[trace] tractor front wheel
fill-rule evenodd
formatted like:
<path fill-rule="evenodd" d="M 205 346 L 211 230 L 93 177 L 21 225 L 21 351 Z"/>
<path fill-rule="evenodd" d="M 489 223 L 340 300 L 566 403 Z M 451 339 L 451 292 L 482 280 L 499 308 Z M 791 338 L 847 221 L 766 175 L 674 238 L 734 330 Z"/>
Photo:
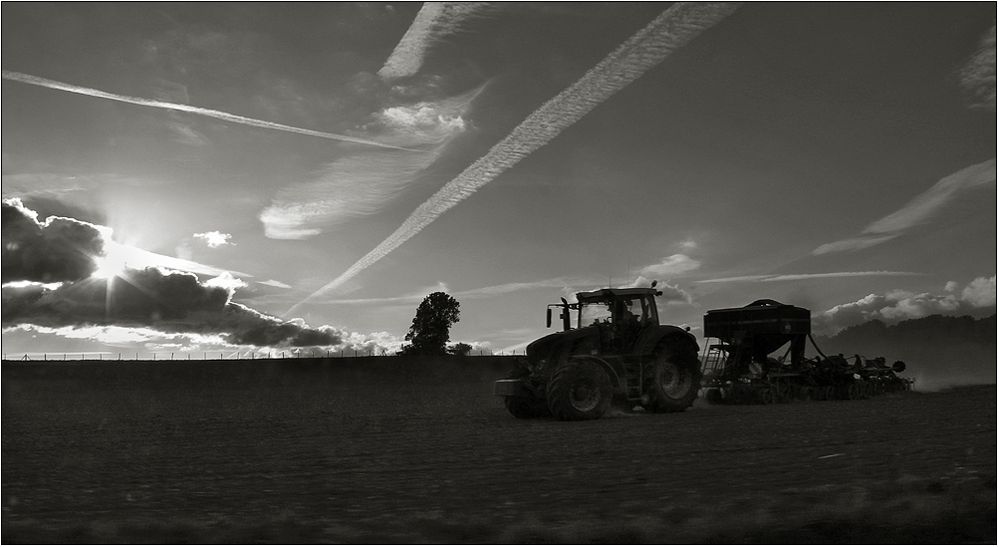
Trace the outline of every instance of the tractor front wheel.
<path fill-rule="evenodd" d="M 649 404 L 645 408 L 652 412 L 662 413 L 683 411 L 692 405 L 698 394 L 701 376 L 697 350 L 690 346 L 684 346 L 671 351 L 663 348 L 657 354 L 651 370 L 648 392 Z"/>
<path fill-rule="evenodd" d="M 607 372 L 598 364 L 591 361 L 579 360 L 572 360 L 557 369 L 553 374 L 547 390 L 548 407 L 553 415 L 560 420 L 574 421 L 600 418 L 610 407 L 613 397 L 613 386 Z"/>

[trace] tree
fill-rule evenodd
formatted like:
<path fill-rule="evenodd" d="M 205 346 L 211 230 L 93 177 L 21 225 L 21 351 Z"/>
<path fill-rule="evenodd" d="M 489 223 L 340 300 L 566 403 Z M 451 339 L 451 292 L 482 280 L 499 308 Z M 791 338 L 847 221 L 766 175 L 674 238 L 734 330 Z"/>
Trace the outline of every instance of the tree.
<path fill-rule="evenodd" d="M 449 328 L 459 320 L 459 302 L 445 292 L 435 292 L 425 297 L 418 307 L 410 329 L 405 338 L 410 344 L 404 345 L 400 353 L 404 355 L 447 355 L 446 346 L 449 340 Z"/>
<path fill-rule="evenodd" d="M 448 347 L 448 353 L 456 356 L 463 357 L 468 356 L 473 348 L 468 343 L 460 342 L 456 344 Z"/>

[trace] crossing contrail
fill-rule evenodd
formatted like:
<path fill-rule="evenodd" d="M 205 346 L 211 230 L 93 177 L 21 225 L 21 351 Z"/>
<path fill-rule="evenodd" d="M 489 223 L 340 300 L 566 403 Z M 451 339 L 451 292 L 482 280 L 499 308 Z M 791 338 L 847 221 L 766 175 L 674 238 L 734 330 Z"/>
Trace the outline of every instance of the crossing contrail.
<path fill-rule="evenodd" d="M 213 118 L 233 123 L 262 128 L 287 132 L 333 140 L 399 150 L 415 151 L 410 149 L 360 138 L 296 127 L 242 116 L 221 111 L 183 104 L 167 102 L 118 94 L 61 82 L 22 73 L 3 70 L 2 79 L 88 96 L 148 107 L 189 113 Z"/>
<path fill-rule="evenodd" d="M 295 312 L 304 302 L 337 288 L 414 236 L 444 213 L 529 155 L 549 142 L 596 107 L 662 61 L 675 51 L 735 11 L 739 3 L 677 3 L 663 12 L 591 69 L 581 78 L 532 113 L 506 137 L 422 204 L 388 237 L 339 276 L 287 311 L 286 315 Z"/>

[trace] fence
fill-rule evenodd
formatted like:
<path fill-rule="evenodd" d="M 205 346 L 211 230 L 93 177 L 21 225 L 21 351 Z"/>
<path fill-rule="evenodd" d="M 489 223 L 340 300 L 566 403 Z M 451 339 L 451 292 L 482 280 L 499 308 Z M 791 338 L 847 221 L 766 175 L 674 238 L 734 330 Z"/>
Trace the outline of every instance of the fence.
<path fill-rule="evenodd" d="M 396 353 L 381 349 L 376 351 L 370 350 L 306 351 L 256 352 L 153 352 L 149 353 L 137 352 L 84 352 L 3 354 L 3 361 L 151 361 L 224 360 L 254 360 L 273 359 L 338 358 L 381 357 L 396 355 Z M 509 352 L 490 352 L 486 349 L 469 352 L 468 356 L 482 356 L 523 355 L 523 350 Z"/>

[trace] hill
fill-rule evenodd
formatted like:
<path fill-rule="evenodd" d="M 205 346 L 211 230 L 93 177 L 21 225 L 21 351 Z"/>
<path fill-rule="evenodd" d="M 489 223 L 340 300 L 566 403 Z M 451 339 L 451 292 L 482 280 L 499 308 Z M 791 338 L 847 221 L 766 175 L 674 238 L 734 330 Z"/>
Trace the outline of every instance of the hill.
<path fill-rule="evenodd" d="M 894 325 L 875 320 L 848 328 L 831 337 L 816 337 L 816 341 L 826 354 L 841 353 L 846 355 L 859 354 L 870 357 L 883 356 L 889 361 L 902 360 L 909 366 L 905 374 L 917 378 L 916 389 L 930 390 L 959 385 L 996 384 L 996 314 L 987 317 L 978 319 L 968 316 L 959 317 L 938 315 L 903 321 Z"/>

